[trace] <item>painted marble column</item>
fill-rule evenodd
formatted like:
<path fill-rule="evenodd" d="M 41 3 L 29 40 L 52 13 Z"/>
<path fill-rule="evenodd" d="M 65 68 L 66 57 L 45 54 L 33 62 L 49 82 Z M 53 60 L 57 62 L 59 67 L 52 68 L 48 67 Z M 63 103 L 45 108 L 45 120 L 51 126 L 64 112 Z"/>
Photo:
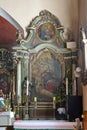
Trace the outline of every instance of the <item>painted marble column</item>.
<path fill-rule="evenodd" d="M 26 75 L 27 73 L 27 85 L 26 94 L 28 97 L 29 93 L 29 69 L 27 68 L 29 68 L 28 64 L 29 66 L 28 62 L 29 64 L 29 59 L 27 57 L 26 62 L 27 60 L 26 66 L 27 70 Z"/>
<path fill-rule="evenodd" d="M 17 93 L 18 103 L 21 104 L 21 60 L 22 59 L 18 58 L 17 69 Z"/>
<path fill-rule="evenodd" d="M 26 52 L 24 53 L 24 57 L 26 61 L 26 75 L 27 79 L 26 84 L 26 96 L 29 96 L 30 95 L 29 90 L 29 54 L 30 53 Z"/>
<path fill-rule="evenodd" d="M 26 96 L 27 96 L 26 100 L 27 98 L 26 103 L 26 110 L 24 119 L 27 120 L 29 119 L 29 107 L 28 109 L 29 103 L 29 98 L 30 94 L 29 87 L 29 53 L 27 52 L 24 53 L 24 58 L 26 61 L 26 75 L 27 79 L 26 84 Z"/>

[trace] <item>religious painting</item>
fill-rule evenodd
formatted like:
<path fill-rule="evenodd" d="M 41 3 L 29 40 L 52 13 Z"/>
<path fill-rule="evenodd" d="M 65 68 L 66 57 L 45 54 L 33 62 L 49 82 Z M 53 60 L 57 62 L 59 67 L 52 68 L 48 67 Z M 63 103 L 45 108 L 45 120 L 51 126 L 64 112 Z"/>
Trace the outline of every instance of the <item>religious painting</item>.
<path fill-rule="evenodd" d="M 52 101 L 53 96 L 55 96 L 57 92 L 57 89 L 61 82 L 62 78 L 62 68 L 61 64 L 58 59 L 57 59 L 53 53 L 52 53 L 47 49 L 45 50 L 38 53 L 40 54 L 36 55 L 36 54 L 32 56 L 31 61 L 32 59 L 31 64 L 31 69 L 32 85 L 33 85 L 31 93 L 31 100 L 33 100 L 35 95 L 38 99 L 38 101 L 44 102 L 47 101 Z"/>
<path fill-rule="evenodd" d="M 11 82 L 9 74 L 5 72 L 1 71 L 0 72 L 0 89 L 2 90 L 3 94 L 7 95 L 8 93 L 9 95 L 10 89 L 10 80 Z"/>
<path fill-rule="evenodd" d="M 52 24 L 48 22 L 48 23 L 41 24 L 37 30 L 37 33 L 40 39 L 47 41 L 53 39 L 55 35 L 55 27 L 52 25 L 54 24 Z"/>

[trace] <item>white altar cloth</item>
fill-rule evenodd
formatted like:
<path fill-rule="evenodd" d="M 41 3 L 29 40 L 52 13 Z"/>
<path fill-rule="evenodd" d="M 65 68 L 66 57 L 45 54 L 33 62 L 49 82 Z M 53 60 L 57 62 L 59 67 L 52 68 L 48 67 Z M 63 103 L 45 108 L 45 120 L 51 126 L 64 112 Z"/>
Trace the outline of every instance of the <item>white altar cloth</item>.
<path fill-rule="evenodd" d="M 8 111 L 6 112 L 0 112 L 0 128 L 2 126 L 6 126 L 13 125 L 14 121 L 14 112 Z"/>
<path fill-rule="evenodd" d="M 75 122 L 71 122 L 56 120 L 18 120 L 20 121 L 15 121 L 14 124 L 14 129 L 74 129 L 74 127 L 73 127 L 75 124 Z"/>

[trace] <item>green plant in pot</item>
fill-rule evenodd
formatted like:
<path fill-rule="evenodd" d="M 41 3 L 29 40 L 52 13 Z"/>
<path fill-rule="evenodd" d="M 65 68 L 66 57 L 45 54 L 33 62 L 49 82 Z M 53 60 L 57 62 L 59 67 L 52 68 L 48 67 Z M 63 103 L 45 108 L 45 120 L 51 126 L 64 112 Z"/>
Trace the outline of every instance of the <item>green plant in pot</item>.
<path fill-rule="evenodd" d="M 57 107 L 65 107 L 66 100 L 66 96 L 64 95 L 59 95 L 61 96 L 56 96 L 56 101 Z"/>
<path fill-rule="evenodd" d="M 66 99 L 66 82 L 65 78 L 64 78 L 61 83 L 59 87 L 58 85 L 56 97 L 56 102 L 59 108 L 61 105 L 62 107 L 65 105 Z"/>
<path fill-rule="evenodd" d="M 60 96 L 56 96 L 56 119 L 59 120 L 66 120 L 66 96 L 64 95 Z"/>
<path fill-rule="evenodd" d="M 61 84 L 60 88 L 59 86 L 58 89 L 56 97 L 56 119 L 61 120 L 65 120 L 66 118 L 66 91 L 65 87 L 66 89 L 65 82 L 64 81 L 66 80 L 64 80 Z"/>

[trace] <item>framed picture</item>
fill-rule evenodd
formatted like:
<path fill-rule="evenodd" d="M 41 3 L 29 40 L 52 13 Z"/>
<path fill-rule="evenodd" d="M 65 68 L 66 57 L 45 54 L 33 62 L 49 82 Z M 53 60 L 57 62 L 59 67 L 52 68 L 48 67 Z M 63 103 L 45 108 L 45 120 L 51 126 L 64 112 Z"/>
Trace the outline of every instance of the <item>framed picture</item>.
<path fill-rule="evenodd" d="M 48 102 L 53 100 L 52 98 L 56 95 L 58 87 L 59 87 L 62 80 L 62 66 L 60 62 L 56 56 L 47 49 L 46 50 L 42 50 L 42 51 L 37 54 L 39 55 L 34 55 L 31 62 L 31 76 L 33 88 L 32 86 L 31 100 L 33 101 L 34 100 L 34 96 L 36 96 L 38 99 L 38 101 L 45 102 L 45 101 Z"/>
<path fill-rule="evenodd" d="M 10 90 L 11 83 L 10 76 L 9 72 L 2 70 L 0 70 L 0 89 L 2 89 L 4 95 L 5 93 L 6 95 L 9 94 Z"/>
<path fill-rule="evenodd" d="M 52 26 L 54 25 L 49 22 L 46 23 L 42 24 L 41 24 L 37 30 L 37 33 L 40 39 L 46 41 L 51 40 L 55 37 L 55 33 L 56 31 L 54 26 Z"/>

